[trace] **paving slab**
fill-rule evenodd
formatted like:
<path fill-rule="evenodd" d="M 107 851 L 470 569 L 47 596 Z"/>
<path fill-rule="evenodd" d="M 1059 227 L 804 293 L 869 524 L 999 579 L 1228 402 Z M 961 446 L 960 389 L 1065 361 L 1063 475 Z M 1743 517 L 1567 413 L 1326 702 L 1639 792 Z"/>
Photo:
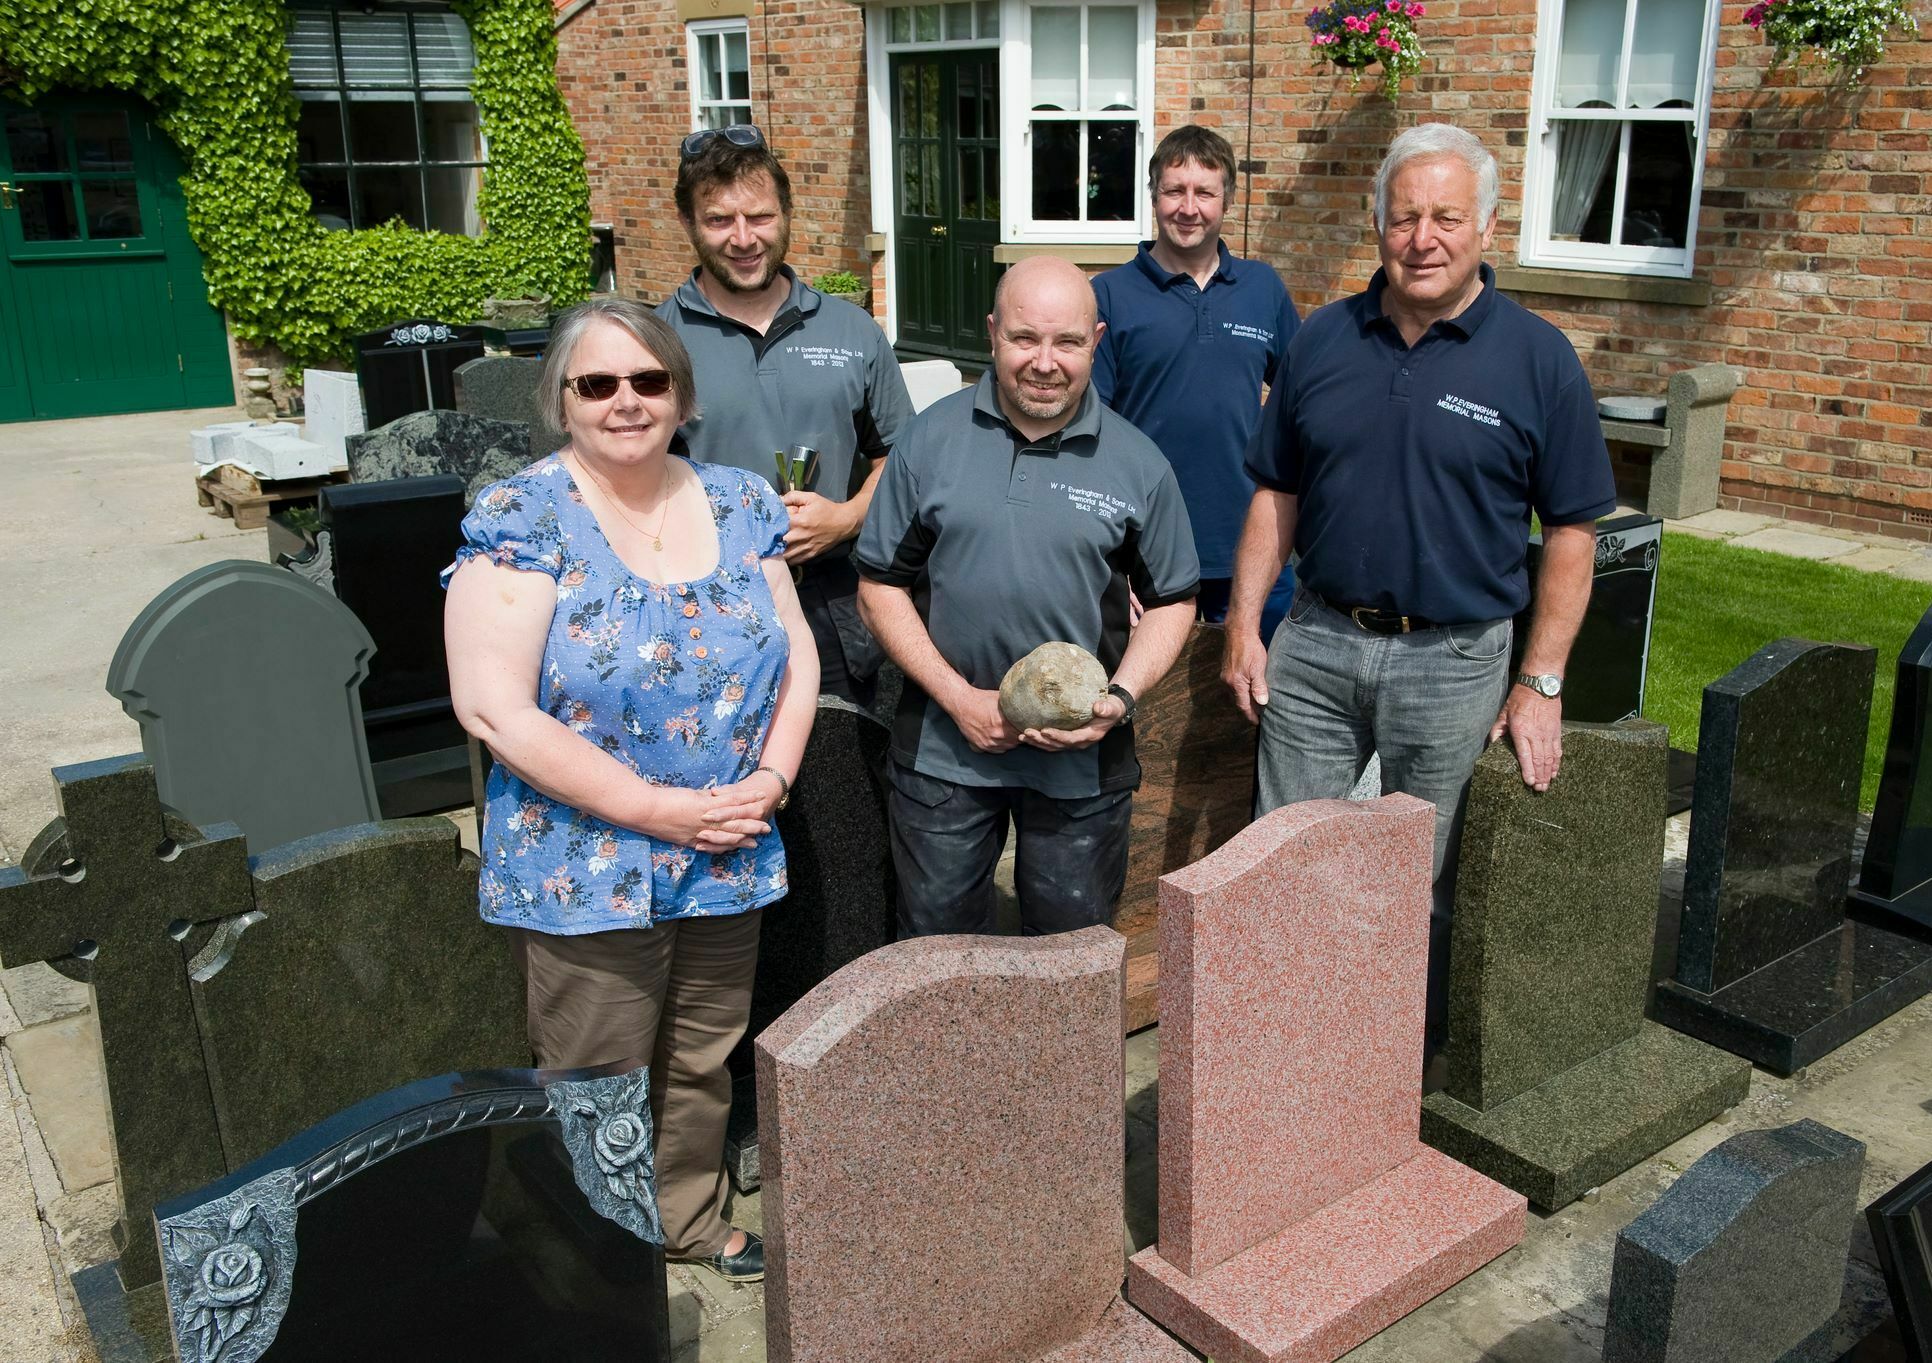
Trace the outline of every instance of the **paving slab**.
<path fill-rule="evenodd" d="M 64 1339 L 67 1327 L 61 1311 L 58 1288 L 39 1216 L 33 1183 L 29 1174 L 22 1124 L 34 1121 L 12 1084 L 0 1079 L 0 1283 L 4 1283 L 5 1305 L 0 1311 L 0 1357 L 12 1363 L 64 1363 L 81 1357 Z"/>
<path fill-rule="evenodd" d="M 73 1192 L 107 1183 L 115 1177 L 99 1029 L 92 1011 L 19 1030 L 4 1041 L 18 1070 L 40 1132 L 47 1143 L 64 1192 Z"/>
<path fill-rule="evenodd" d="M 1892 572 L 1915 560 L 1922 560 L 1932 567 L 1932 560 L 1922 550 L 1869 544 L 1864 544 L 1851 553 L 1833 560 L 1836 565 L 1864 571 L 1882 573 Z"/>
<path fill-rule="evenodd" d="M 30 1027 L 92 1010 L 92 997 L 89 985 L 66 978 L 44 962 L 33 962 L 0 971 L 0 991 L 13 1009 L 13 1025 L 0 1025 L 0 1038 L 23 1027 Z"/>
<path fill-rule="evenodd" d="M 1781 523 L 1773 518 L 1758 514 L 1726 509 L 1715 509 L 1688 517 L 1666 522 L 1666 529 L 1705 532 L 1725 536 L 1745 535 Z"/>
<path fill-rule="evenodd" d="M 1818 533 L 1774 527 L 1739 536 L 1731 541 L 1735 545 L 1809 560 L 1831 560 L 1855 553 L 1861 546 L 1855 541 Z"/>
<path fill-rule="evenodd" d="M 1908 580 L 1923 582 L 1932 582 L 1932 557 L 1919 556 L 1911 559 L 1890 570 L 1891 575 Z"/>

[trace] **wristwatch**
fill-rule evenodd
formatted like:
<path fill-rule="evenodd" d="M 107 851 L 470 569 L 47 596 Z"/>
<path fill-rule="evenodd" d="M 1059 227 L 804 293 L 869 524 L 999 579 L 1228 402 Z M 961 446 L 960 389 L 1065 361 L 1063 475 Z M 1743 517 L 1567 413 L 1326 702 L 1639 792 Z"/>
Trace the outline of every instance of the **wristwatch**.
<path fill-rule="evenodd" d="M 1137 706 L 1137 701 L 1134 695 L 1123 686 L 1117 683 L 1110 683 L 1106 689 L 1106 694 L 1119 700 L 1124 706 L 1124 713 L 1116 723 L 1125 723 L 1133 719 Z"/>
<path fill-rule="evenodd" d="M 1547 698 L 1556 699 L 1561 693 L 1563 686 L 1563 678 L 1556 674 L 1535 674 L 1522 673 L 1514 675 L 1514 683 L 1528 688 Z"/>

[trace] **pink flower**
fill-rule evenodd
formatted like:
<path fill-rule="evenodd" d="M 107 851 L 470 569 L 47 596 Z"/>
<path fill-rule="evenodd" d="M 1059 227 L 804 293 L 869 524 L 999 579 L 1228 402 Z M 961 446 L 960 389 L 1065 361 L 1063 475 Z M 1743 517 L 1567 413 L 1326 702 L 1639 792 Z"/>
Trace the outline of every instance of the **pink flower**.
<path fill-rule="evenodd" d="M 1420 0 L 1415 0 L 1407 6 L 1407 13 L 1410 18 L 1419 18 L 1423 16 L 1424 12 L 1424 7 Z"/>
<path fill-rule="evenodd" d="M 1400 13 L 1404 7 L 1403 0 L 1385 0 L 1385 9 L 1391 13 Z"/>
<path fill-rule="evenodd" d="M 1318 46 L 1328 46 L 1339 42 L 1339 36 L 1332 33 L 1317 34 L 1312 41 Z"/>

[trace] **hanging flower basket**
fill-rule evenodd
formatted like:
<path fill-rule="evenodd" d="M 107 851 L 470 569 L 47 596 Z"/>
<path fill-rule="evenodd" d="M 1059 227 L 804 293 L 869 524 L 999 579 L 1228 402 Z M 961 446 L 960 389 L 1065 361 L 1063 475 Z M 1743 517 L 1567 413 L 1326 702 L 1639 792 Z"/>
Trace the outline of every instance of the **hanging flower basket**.
<path fill-rule="evenodd" d="M 1854 81 L 1861 80 L 1867 69 L 1883 58 L 1887 35 L 1895 30 L 1910 36 L 1918 32 L 1910 0 L 1760 0 L 1745 11 L 1743 19 L 1774 45 L 1773 67 L 1794 56 L 1814 56 L 1835 74 L 1843 71 Z"/>
<path fill-rule="evenodd" d="M 1426 13 L 1421 0 L 1334 0 L 1312 10 L 1306 21 L 1315 58 L 1349 72 L 1351 91 L 1358 87 L 1368 66 L 1379 61 L 1383 69 L 1381 86 L 1391 103 L 1397 101 L 1404 79 L 1417 73 L 1424 55 L 1414 23 Z"/>

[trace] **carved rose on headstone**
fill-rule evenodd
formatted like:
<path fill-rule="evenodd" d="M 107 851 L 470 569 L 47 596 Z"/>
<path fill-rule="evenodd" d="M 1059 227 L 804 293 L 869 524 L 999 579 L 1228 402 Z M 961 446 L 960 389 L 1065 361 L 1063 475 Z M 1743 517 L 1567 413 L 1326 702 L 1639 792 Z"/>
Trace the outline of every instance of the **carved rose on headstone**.
<path fill-rule="evenodd" d="M 210 1252 L 200 1266 L 201 1285 L 211 1301 L 223 1306 L 233 1306 L 248 1302 L 260 1294 L 265 1284 L 262 1259 L 259 1253 L 245 1244 L 230 1243 Z"/>
<path fill-rule="evenodd" d="M 637 1200 L 644 1191 L 644 1168 L 639 1162 L 650 1147 L 651 1137 L 647 1123 L 637 1115 L 626 1111 L 607 1114 L 596 1127 L 593 1144 L 596 1161 L 613 1195 L 628 1200 Z"/>
<path fill-rule="evenodd" d="M 999 708 L 1008 722 L 1019 728 L 1079 729 L 1091 721 L 1093 703 L 1105 693 L 1108 674 L 1094 655 L 1075 645 L 1057 641 L 1043 644 L 1012 665 L 999 687 Z"/>

